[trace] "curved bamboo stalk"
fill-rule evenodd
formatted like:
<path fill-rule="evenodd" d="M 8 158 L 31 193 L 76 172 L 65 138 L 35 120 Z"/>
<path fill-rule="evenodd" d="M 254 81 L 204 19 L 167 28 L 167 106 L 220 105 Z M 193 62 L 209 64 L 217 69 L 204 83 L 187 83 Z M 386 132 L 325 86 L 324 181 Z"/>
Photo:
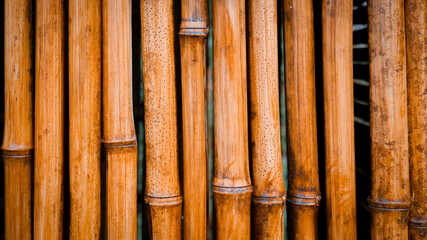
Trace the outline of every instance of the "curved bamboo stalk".
<path fill-rule="evenodd" d="M 390 1 L 386 0 L 372 0 L 368 2 L 369 26 L 370 79 L 370 117 L 372 168 L 372 183 L 371 194 L 368 200 L 371 211 L 371 233 L 372 239 L 408 239 L 408 211 L 410 206 L 409 189 L 409 175 L 408 152 L 406 73 L 404 5 L 403 0 Z"/>
<path fill-rule="evenodd" d="M 195 1 L 191 0 L 182 0 L 181 29 L 179 33 L 181 54 L 182 96 L 183 132 L 183 136 L 184 170 L 183 174 L 184 214 L 184 239 L 207 239 L 207 164 L 205 126 L 206 117 L 205 100 L 206 70 L 206 47 L 208 31 L 208 9 L 206 0 Z"/>
<path fill-rule="evenodd" d="M 136 138 L 133 117 L 132 99 L 131 58 L 131 0 L 103 0 L 102 4 L 103 58 L 103 142 L 106 150 L 107 172 L 107 239 L 137 239 L 137 151 Z"/>
<path fill-rule="evenodd" d="M 31 44 L 31 1 L 25 0 L 11 1 L 13 0 L 6 0 L 4 7 L 4 25 L 5 29 L 4 40 L 5 53 L 4 58 L 5 76 L 5 122 L 2 149 L 4 167 L 5 193 L 5 239 L 32 239 L 31 218 L 31 191 L 32 183 L 31 178 L 32 172 L 33 150 L 33 115 L 32 90 L 33 86 L 31 77 L 32 73 Z"/>
<path fill-rule="evenodd" d="M 213 18 L 214 84 L 214 115 L 215 153 L 213 187 L 213 193 L 216 215 L 216 235 L 218 239 L 250 239 L 250 212 L 252 188 L 249 171 L 248 153 L 247 104 L 246 93 L 247 89 L 246 74 L 245 5 L 245 0 L 218 0 L 213 2 Z"/>
<path fill-rule="evenodd" d="M 249 0 L 248 5 L 249 42 L 250 114 L 253 184 L 254 189 L 252 201 L 253 205 L 252 225 L 255 239 L 284 239 L 284 214 L 286 198 L 286 193 L 283 176 L 281 153 L 280 130 L 279 85 L 277 19 L 277 0 Z"/>
<path fill-rule="evenodd" d="M 313 8 L 311 0 L 284 0 L 284 25 L 286 92 L 287 133 L 289 168 L 288 206 L 289 239 L 317 239 L 317 218 L 320 195 L 318 171 L 316 125 L 315 96 L 314 51 Z"/>
<path fill-rule="evenodd" d="M 71 221 L 70 226 L 70 239 L 98 239 L 100 235 L 101 210 L 100 193 L 101 180 L 100 175 L 101 171 L 100 167 L 101 135 L 101 0 L 77 0 L 69 2 L 69 96 L 70 101 L 69 110 L 70 123 L 69 130 L 69 143 L 70 191 L 71 195 L 70 208 Z"/>
<path fill-rule="evenodd" d="M 148 206 L 148 216 L 150 237 L 154 239 L 181 239 L 181 218 L 182 198 L 179 183 L 177 135 L 177 111 L 176 107 L 174 37 L 173 8 L 173 0 L 141 0 L 141 9 L 142 56 L 143 66 L 144 92 L 146 154 L 146 179 L 145 200 Z"/>
<path fill-rule="evenodd" d="M 353 82 L 353 54 L 352 38 L 353 32 L 352 25 L 353 5 L 352 0 L 322 0 L 323 51 L 323 67 L 325 126 L 326 168 L 326 193 L 327 229 L 328 239 L 357 239 L 356 218 L 355 163 L 354 140 Z"/>

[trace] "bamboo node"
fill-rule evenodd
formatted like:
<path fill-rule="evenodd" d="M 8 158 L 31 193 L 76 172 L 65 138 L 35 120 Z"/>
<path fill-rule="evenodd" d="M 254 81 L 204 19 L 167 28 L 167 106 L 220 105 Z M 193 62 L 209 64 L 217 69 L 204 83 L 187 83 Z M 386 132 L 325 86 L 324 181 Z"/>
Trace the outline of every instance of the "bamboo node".
<path fill-rule="evenodd" d="M 135 147 L 136 145 L 136 138 L 131 138 L 133 139 L 119 140 L 107 140 L 109 141 L 104 140 L 102 141 L 104 144 L 105 148 L 128 148 Z"/>
<path fill-rule="evenodd" d="M 31 157 L 33 156 L 34 148 L 32 147 L 13 148 L 8 148 L 2 147 L 2 156 L 4 156 L 10 158 L 22 158 Z"/>
<path fill-rule="evenodd" d="M 372 200 L 371 197 L 367 197 L 369 198 L 367 199 L 369 208 L 374 209 L 389 211 L 409 211 L 411 206 L 411 202 L 409 201 L 402 201 L 382 200 Z"/>
<path fill-rule="evenodd" d="M 296 196 L 288 195 L 287 202 L 297 205 L 314 206 L 319 206 L 321 200 L 321 196 L 310 197 L 302 196 Z"/>
<path fill-rule="evenodd" d="M 251 192 L 253 191 L 253 189 L 251 185 L 239 187 L 229 187 L 217 186 L 213 185 L 212 187 L 212 191 L 215 193 L 228 194 L 234 195 L 232 194 L 239 194 Z"/>
<path fill-rule="evenodd" d="M 412 228 L 418 228 L 427 229 L 427 220 L 423 219 L 410 219 L 409 223 L 408 224 L 409 227 Z"/>
<path fill-rule="evenodd" d="M 180 37 L 181 36 L 198 37 L 207 37 L 209 32 L 209 28 L 207 27 L 203 27 L 205 28 L 181 28 L 179 32 Z"/>
<path fill-rule="evenodd" d="M 285 193 L 284 195 L 275 197 L 256 196 L 253 196 L 253 199 L 252 199 L 254 203 L 271 204 L 285 204 L 287 197 Z"/>
<path fill-rule="evenodd" d="M 167 206 L 172 206 L 181 205 L 182 201 L 183 201 L 183 197 L 180 195 L 164 197 L 156 197 L 147 195 L 146 194 L 144 198 L 145 202 L 149 205 L 162 206 L 169 205 Z"/>

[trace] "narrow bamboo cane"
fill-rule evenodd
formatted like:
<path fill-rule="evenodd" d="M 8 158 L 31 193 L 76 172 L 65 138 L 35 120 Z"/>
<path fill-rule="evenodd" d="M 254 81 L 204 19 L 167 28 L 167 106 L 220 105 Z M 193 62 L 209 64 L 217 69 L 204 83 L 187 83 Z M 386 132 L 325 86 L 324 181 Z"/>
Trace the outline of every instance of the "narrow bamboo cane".
<path fill-rule="evenodd" d="M 352 0 L 322 0 L 323 54 L 324 107 L 325 115 L 326 181 L 326 191 L 327 231 L 328 239 L 357 239 L 356 218 L 355 165 L 354 138 L 353 84 L 352 36 L 353 32 L 352 25 L 353 5 Z"/>
<path fill-rule="evenodd" d="M 288 209 L 289 239 L 317 239 L 317 219 L 320 196 L 318 173 L 316 125 L 315 96 L 314 51 L 313 8 L 311 0 L 284 0 L 284 27 L 286 91 L 287 135 L 289 167 Z"/>
<path fill-rule="evenodd" d="M 369 25 L 370 80 L 370 116 L 372 167 L 371 194 L 368 200 L 371 211 L 371 233 L 372 239 L 408 239 L 408 212 L 410 205 L 409 186 L 408 142 L 407 121 L 406 64 L 404 6 L 403 0 L 390 1 L 386 0 L 370 0 L 368 3 Z"/>
<path fill-rule="evenodd" d="M 145 200 L 148 206 L 148 216 L 150 237 L 154 239 L 181 239 L 181 218 L 182 198 L 179 183 L 177 138 L 177 119 L 175 79 L 175 71 L 173 5 L 173 0 L 141 0 L 141 9 L 142 56 L 143 66 L 144 92 L 146 152 L 146 181 Z"/>
<path fill-rule="evenodd" d="M 33 150 L 33 117 L 32 88 L 31 37 L 31 1 L 25 0 L 11 1 L 13 0 L 5 0 L 4 12 L 5 20 L 4 25 L 5 29 L 4 40 L 5 53 L 4 58 L 5 76 L 5 122 L 2 149 L 4 167 L 5 193 L 5 239 L 31 239 L 31 191 L 32 183 L 31 178 L 32 172 Z"/>
<path fill-rule="evenodd" d="M 250 115 L 253 183 L 254 190 L 252 200 L 253 206 L 252 225 L 255 239 L 284 239 L 284 214 L 286 198 L 286 192 L 284 184 L 281 155 L 280 128 L 279 89 L 277 9 L 277 0 L 250 0 L 248 3 L 249 59 Z"/>
<path fill-rule="evenodd" d="M 427 9 L 427 4 L 425 0 L 407 0 L 405 3 L 406 25 L 407 74 L 408 104 L 409 161 L 410 166 L 410 184 L 412 200 L 409 223 L 409 233 L 410 239 L 423 239 L 427 238 L 427 93 L 427 33 L 427 17 L 426 13 Z"/>
<path fill-rule="evenodd" d="M 183 188 L 184 200 L 184 239 L 207 239 L 207 166 L 205 126 L 206 117 L 205 100 L 206 68 L 206 47 L 208 31 L 208 15 L 207 0 L 201 0 L 197 1 L 191 0 L 183 0 L 181 11 L 181 23 L 179 35 L 180 39 L 181 59 L 182 103 L 183 125 L 183 151 L 184 157 Z"/>
<path fill-rule="evenodd" d="M 103 142 L 106 150 L 107 172 L 107 239 L 137 239 L 137 151 L 136 138 L 133 117 L 132 99 L 131 46 L 131 0 L 102 0 L 103 61 Z"/>
<path fill-rule="evenodd" d="M 249 171 L 248 152 L 248 141 L 247 103 L 246 62 L 245 0 L 215 0 L 213 4 L 213 19 L 214 83 L 214 113 L 215 153 L 213 187 L 213 193 L 216 215 L 216 235 L 218 239 L 250 239 L 250 213 L 252 189 Z"/>
<path fill-rule="evenodd" d="M 101 0 L 78 0 L 69 2 L 69 96 L 70 100 L 69 113 L 70 118 L 69 135 L 69 143 L 70 191 L 71 195 L 70 208 L 71 221 L 70 226 L 70 239 L 99 239 L 100 235 L 101 208 L 100 199 L 100 180 L 101 120 Z"/>

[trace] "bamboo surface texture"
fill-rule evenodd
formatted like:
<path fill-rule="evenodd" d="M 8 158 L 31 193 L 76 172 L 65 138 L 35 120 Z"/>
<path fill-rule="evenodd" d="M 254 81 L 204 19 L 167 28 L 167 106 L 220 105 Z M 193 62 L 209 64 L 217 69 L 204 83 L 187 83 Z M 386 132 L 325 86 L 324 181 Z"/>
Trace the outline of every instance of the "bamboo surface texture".
<path fill-rule="evenodd" d="M 371 239 L 408 239 L 408 211 L 410 206 L 409 187 L 409 178 L 407 116 L 406 66 L 404 4 L 403 0 L 390 1 L 386 0 L 368 1 L 369 27 L 370 78 L 370 115 L 372 170 L 371 183 L 371 194 L 368 200 L 371 211 Z"/>
<path fill-rule="evenodd" d="M 102 2 L 103 60 L 103 142 L 106 150 L 107 172 L 107 213 L 106 226 L 108 239 L 137 239 L 137 148 L 132 105 L 131 40 L 131 0 L 103 0 Z"/>
<path fill-rule="evenodd" d="M 353 87 L 353 46 L 352 42 L 353 30 L 353 5 L 352 0 L 322 0 L 323 55 L 323 78 L 325 122 L 326 182 L 326 214 L 328 239 L 357 239 L 356 218 L 356 193 L 355 170 L 354 132 Z"/>
<path fill-rule="evenodd" d="M 173 0 L 141 0 L 141 9 L 142 56 L 143 68 L 144 90 L 145 125 L 146 159 L 146 181 L 145 198 L 148 208 L 148 221 L 151 239 L 181 239 L 181 217 L 182 199 L 179 182 L 177 133 L 177 118 L 175 58 L 174 37 Z"/>

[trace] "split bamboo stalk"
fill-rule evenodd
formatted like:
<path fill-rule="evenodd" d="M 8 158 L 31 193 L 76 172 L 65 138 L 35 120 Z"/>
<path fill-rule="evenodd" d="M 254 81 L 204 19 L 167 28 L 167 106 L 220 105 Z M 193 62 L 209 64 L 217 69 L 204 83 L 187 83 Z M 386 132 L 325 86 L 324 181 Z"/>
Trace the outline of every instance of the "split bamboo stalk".
<path fill-rule="evenodd" d="M 412 202 L 410 213 L 409 226 L 409 233 L 410 239 L 425 239 L 427 236 L 427 93 L 427 46 L 427 17 L 426 13 L 427 9 L 427 4 L 425 0 L 408 0 L 405 2 L 406 24 L 407 76 L 408 104 L 408 119 L 410 183 Z"/>
<path fill-rule="evenodd" d="M 206 47 L 208 31 L 208 15 L 207 0 L 201 0 L 197 1 L 191 0 L 183 0 L 181 11 L 181 23 L 179 35 L 180 39 L 181 59 L 182 103 L 183 125 L 183 152 L 184 156 L 183 167 L 183 192 L 185 201 L 184 206 L 184 239 L 207 239 L 207 165 L 205 125 L 206 120 L 205 97 L 206 75 Z"/>
<path fill-rule="evenodd" d="M 103 142 L 106 150 L 107 172 L 107 239 L 137 239 L 137 148 L 132 105 L 131 28 L 131 0 L 102 0 L 103 62 Z"/>
<path fill-rule="evenodd" d="M 370 115 L 372 170 L 371 185 L 371 194 L 368 200 L 371 211 L 371 233 L 372 239 L 408 239 L 408 216 L 410 204 L 409 189 L 409 171 L 408 154 L 407 109 L 406 66 L 404 4 L 403 0 L 390 1 L 386 0 L 368 0 L 369 32 L 370 74 Z"/>
<path fill-rule="evenodd" d="M 177 131 L 177 110 L 175 81 L 176 77 L 175 72 L 173 0 L 141 0 L 141 9 L 142 56 L 143 66 L 144 92 L 146 160 L 146 181 L 145 198 L 148 208 L 148 220 L 150 237 L 154 239 L 181 239 L 181 217 L 182 199 L 179 182 Z"/>
<path fill-rule="evenodd" d="M 252 187 L 249 171 L 248 152 L 247 90 L 246 73 L 245 0 L 218 0 L 213 2 L 213 47 L 214 57 L 213 61 L 214 71 L 214 113 L 215 153 L 213 187 L 213 193 L 216 216 L 216 235 L 218 239 L 250 239 L 250 219 Z"/>
<path fill-rule="evenodd" d="M 353 82 L 353 37 L 352 19 L 353 11 L 353 0 L 322 0 L 323 51 L 323 67 L 325 126 L 326 180 L 326 214 L 328 239 L 357 239 L 356 218 L 355 163 L 354 140 Z"/>
<path fill-rule="evenodd" d="M 32 81 L 31 34 L 31 1 L 27 0 L 17 0 L 19 1 L 6 0 L 4 8 L 5 20 L 4 25 L 5 29 L 4 40 L 5 56 L 4 54 L 5 80 L 5 122 L 2 149 L 4 167 L 5 193 L 5 239 L 32 239 L 31 218 L 31 194 L 32 182 L 31 178 L 32 172 L 33 150 L 33 96 L 32 92 L 33 85 Z"/>
<path fill-rule="evenodd" d="M 69 135 L 69 144 L 70 191 L 71 195 L 70 206 L 71 221 L 70 226 L 70 239 L 99 239 L 100 235 L 101 212 L 100 191 L 101 180 L 100 175 L 101 171 L 100 167 L 101 135 L 101 0 L 78 0 L 69 2 L 69 89 L 69 114 L 70 118 Z"/>
<path fill-rule="evenodd" d="M 281 153 L 280 124 L 279 87 L 278 50 L 277 7 L 277 0 L 250 0 L 248 4 L 249 58 L 250 116 L 253 182 L 254 191 L 252 199 L 253 205 L 252 225 L 255 239 L 284 239 L 284 214 L 286 199 L 286 193 L 283 176 Z"/>
<path fill-rule="evenodd" d="M 314 43 L 313 14 L 313 6 L 311 0 L 284 0 L 284 28 L 286 91 L 287 135 L 289 170 L 289 184 L 287 197 L 288 205 L 288 231 L 290 239 L 317 239 L 317 218 L 320 199 L 319 179 L 318 174 L 316 110 L 315 99 Z"/>

